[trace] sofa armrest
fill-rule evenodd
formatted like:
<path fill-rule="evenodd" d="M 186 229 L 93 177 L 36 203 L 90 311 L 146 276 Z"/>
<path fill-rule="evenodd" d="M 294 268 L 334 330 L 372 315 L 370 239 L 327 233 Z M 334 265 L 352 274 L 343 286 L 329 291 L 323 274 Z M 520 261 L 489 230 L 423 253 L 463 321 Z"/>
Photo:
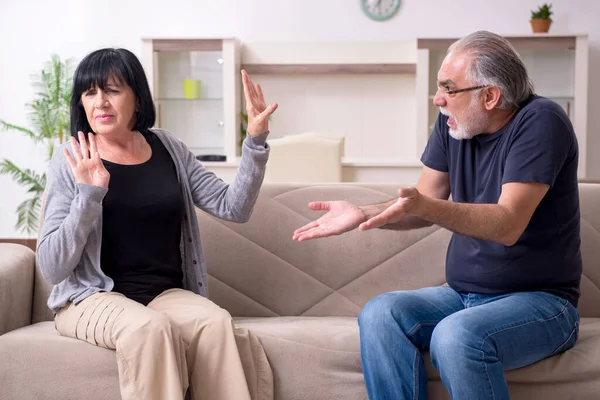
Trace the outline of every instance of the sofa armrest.
<path fill-rule="evenodd" d="M 27 325 L 31 324 L 34 280 L 35 264 L 35 253 L 29 248 L 25 246 L 17 244 L 0 243 L 0 335 Z"/>

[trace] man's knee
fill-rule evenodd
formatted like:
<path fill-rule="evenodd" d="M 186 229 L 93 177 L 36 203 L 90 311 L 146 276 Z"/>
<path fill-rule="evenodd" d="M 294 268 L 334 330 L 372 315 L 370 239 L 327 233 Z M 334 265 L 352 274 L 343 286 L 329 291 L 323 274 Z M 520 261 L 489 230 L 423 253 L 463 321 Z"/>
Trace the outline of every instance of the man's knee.
<path fill-rule="evenodd" d="M 393 306 L 392 293 L 385 293 L 375 297 L 367 302 L 361 311 L 358 317 L 358 323 L 361 328 L 367 328 L 379 325 L 387 318 L 391 317 L 391 313 Z"/>
<path fill-rule="evenodd" d="M 386 331 L 392 330 L 396 331 L 400 330 L 407 335 L 413 327 L 419 325 L 419 303 L 418 295 L 412 291 L 397 291 L 382 294 L 372 299 L 365 305 L 358 318 L 359 326 L 363 332 L 369 332 L 373 335 L 377 335 L 386 334 Z"/>
<path fill-rule="evenodd" d="M 472 327 L 457 314 L 453 314 L 440 321 L 434 329 L 432 335 L 430 345 L 430 354 L 433 364 L 437 367 L 447 364 L 454 365 L 461 362 L 463 360 L 471 358 L 478 354 L 481 355 L 484 338 Z"/>
<path fill-rule="evenodd" d="M 401 326 L 404 330 L 409 330 L 420 323 L 422 318 L 423 307 L 429 304 L 429 302 L 424 302 L 420 296 L 419 291 L 400 291 L 385 293 L 378 296 L 369 301 L 364 307 L 359 316 L 359 325 L 368 325 L 375 326 L 392 322 Z"/>

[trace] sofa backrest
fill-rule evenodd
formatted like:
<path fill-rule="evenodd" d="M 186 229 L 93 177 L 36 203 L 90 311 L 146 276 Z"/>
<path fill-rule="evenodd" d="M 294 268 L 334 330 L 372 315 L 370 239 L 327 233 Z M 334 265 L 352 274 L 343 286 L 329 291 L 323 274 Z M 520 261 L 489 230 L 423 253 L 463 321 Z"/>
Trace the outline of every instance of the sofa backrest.
<path fill-rule="evenodd" d="M 435 227 L 405 232 L 378 230 L 363 232 L 352 231 L 339 236 L 302 242 L 291 241 L 294 230 L 323 214 L 307 208 L 309 201 L 326 200 L 348 200 L 356 204 L 369 204 L 382 202 L 394 197 L 399 186 L 395 184 L 342 184 L 310 185 L 274 183 L 264 183 L 251 219 L 245 225 L 218 220 L 201 211 L 197 212 L 209 275 L 210 298 L 236 316 L 275 316 L 279 315 L 332 316 L 356 316 L 367 301 L 378 294 L 393 290 L 412 289 L 445 283 L 445 254 L 451 234 L 443 228 Z M 584 266 L 579 307 L 582 317 L 600 317 L 600 207 L 595 206 L 600 197 L 600 184 L 580 184 L 582 251 Z M 46 305 L 50 286 L 37 270 L 36 275 L 33 322 L 53 319 Z"/>
<path fill-rule="evenodd" d="M 237 316 L 356 316 L 367 301 L 380 293 L 396 290 L 412 289 L 445 283 L 445 254 L 451 234 L 447 230 L 435 227 L 403 232 L 387 230 L 354 231 L 338 236 L 299 243 L 291 240 L 294 230 L 323 214 L 307 208 L 309 201 L 330 200 L 348 200 L 356 204 L 369 204 L 383 202 L 395 196 L 398 188 L 396 184 L 352 184 L 326 185 L 264 184 L 250 221 L 244 225 L 220 221 L 202 212 L 198 212 L 201 235 L 210 277 L 209 286 L 211 299 Z M 581 284 L 582 293 L 579 308 L 582 315 L 600 317 L 600 209 L 595 204 L 600 198 L 600 184 L 580 184 L 582 220 L 582 249 L 584 264 L 584 274 Z"/>
<path fill-rule="evenodd" d="M 581 247 L 583 262 L 583 274 L 581 282 L 581 295 L 578 307 L 581 315 L 585 317 L 600 317 L 600 208 L 598 205 L 600 198 L 600 184 L 594 183 L 580 183 L 579 188 L 581 215 Z"/>

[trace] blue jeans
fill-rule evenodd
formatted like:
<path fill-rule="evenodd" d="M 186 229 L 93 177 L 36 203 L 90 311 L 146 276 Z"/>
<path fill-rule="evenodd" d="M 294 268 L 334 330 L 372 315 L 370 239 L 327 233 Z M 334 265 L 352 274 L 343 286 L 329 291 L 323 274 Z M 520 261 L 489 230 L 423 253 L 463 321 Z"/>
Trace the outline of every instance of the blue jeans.
<path fill-rule="evenodd" d="M 442 381 L 454 400 L 509 400 L 509 392 L 503 371 L 523 367 L 572 348 L 578 337 L 579 313 L 566 299 L 543 292 L 521 292 L 499 295 L 464 294 L 444 286 L 408 291 L 398 291 L 379 295 L 367 303 L 359 316 L 362 365 L 368 395 L 371 400 L 427 400 L 427 379 L 421 352 L 429 351 L 434 366 L 439 370 Z"/>

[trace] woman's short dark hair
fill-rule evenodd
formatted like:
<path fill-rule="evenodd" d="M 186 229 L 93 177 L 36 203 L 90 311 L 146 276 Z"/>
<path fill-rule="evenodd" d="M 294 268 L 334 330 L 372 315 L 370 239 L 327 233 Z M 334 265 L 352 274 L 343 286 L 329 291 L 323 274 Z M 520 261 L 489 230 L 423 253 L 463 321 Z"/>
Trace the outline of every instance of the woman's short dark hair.
<path fill-rule="evenodd" d="M 144 133 L 155 124 L 156 113 L 146 75 L 138 58 L 128 50 L 120 48 L 103 48 L 95 51 L 87 55 L 79 64 L 74 74 L 73 81 L 73 87 L 70 105 L 70 124 L 71 136 L 77 137 L 77 132 L 82 130 L 85 135 L 92 130 L 88 122 L 81 100 L 81 95 L 91 88 L 96 87 L 104 90 L 110 77 L 122 84 L 127 84 L 133 91 L 136 101 L 136 117 L 133 129 Z"/>

